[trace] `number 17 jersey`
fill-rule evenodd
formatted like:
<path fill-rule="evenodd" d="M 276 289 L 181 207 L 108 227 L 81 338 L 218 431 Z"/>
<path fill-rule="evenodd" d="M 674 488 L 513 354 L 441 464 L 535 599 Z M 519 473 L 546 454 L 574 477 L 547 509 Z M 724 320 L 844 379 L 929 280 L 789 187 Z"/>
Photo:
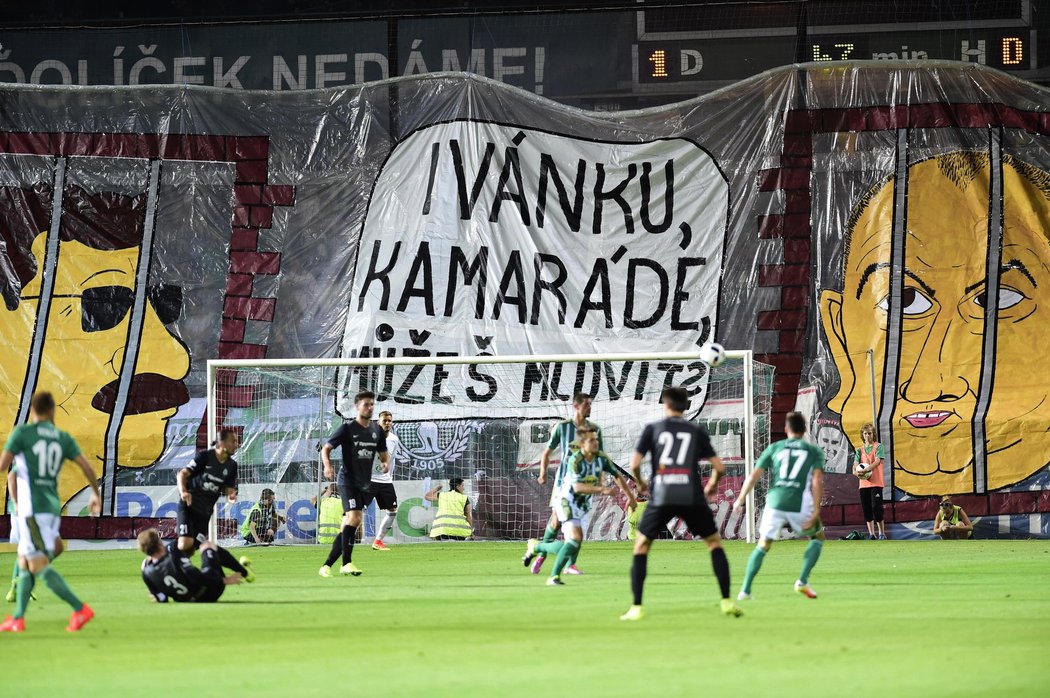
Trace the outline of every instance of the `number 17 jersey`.
<path fill-rule="evenodd" d="M 809 483 L 814 470 L 824 470 L 825 453 L 818 447 L 803 440 L 790 438 L 776 442 L 765 449 L 755 464 L 755 468 L 761 468 L 770 473 L 770 488 L 766 497 L 766 506 L 780 511 L 793 512 L 802 512 L 804 498 L 808 495 Z"/>

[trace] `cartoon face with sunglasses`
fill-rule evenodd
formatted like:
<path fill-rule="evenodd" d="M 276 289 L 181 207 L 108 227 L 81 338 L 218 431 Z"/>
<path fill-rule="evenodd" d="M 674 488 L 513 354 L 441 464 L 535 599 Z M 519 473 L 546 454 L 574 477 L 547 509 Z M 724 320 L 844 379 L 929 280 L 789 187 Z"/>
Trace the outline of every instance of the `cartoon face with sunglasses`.
<path fill-rule="evenodd" d="M 105 441 L 111 420 L 118 420 L 117 465 L 136 469 L 152 464 L 164 450 L 166 423 L 189 398 L 183 381 L 189 370 L 189 350 L 165 327 L 179 318 L 182 301 L 181 287 L 155 284 L 146 288 L 141 323 L 132 327 L 146 198 L 109 193 L 92 194 L 74 186 L 66 186 L 48 315 L 40 318 L 41 295 L 49 293 L 42 280 L 50 219 L 51 193 L 46 186 L 31 189 L 0 188 L 0 237 L 5 243 L 7 260 L 0 267 L 0 283 L 13 272 L 20 287 L 15 297 L 11 283 L 3 283 L 6 310 L 0 306 L 0 424 L 15 425 L 25 379 L 34 377 L 36 388 L 53 392 L 58 404 L 56 422 L 74 436 L 100 473 L 105 459 Z M 137 344 L 137 355 L 122 414 L 115 414 L 127 346 Z M 58 483 L 63 503 L 84 486 L 71 477 Z M 33 352 L 34 334 L 44 333 L 39 351 Z"/>

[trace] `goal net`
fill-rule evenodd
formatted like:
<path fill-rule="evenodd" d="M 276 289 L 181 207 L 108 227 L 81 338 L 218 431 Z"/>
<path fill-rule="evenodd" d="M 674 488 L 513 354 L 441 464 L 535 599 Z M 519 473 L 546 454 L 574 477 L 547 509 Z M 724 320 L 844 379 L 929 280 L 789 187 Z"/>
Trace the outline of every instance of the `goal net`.
<path fill-rule="evenodd" d="M 236 456 L 240 496 L 234 505 L 220 500 L 212 531 L 225 546 L 245 541 L 240 527 L 265 488 L 273 491 L 278 512 L 284 519 L 276 533 L 275 544 L 317 543 L 319 518 L 313 500 L 326 488 L 319 451 L 341 423 L 355 418 L 354 395 L 367 389 L 377 396 L 373 420 L 384 411 L 392 412 L 397 443 L 391 450 L 394 485 L 399 500 L 395 523 L 385 540 L 389 543 L 425 541 L 436 510 L 423 494 L 452 477 L 463 477 L 472 506 L 475 540 L 521 540 L 541 534 L 549 516 L 551 487 L 562 449 L 554 449 L 546 485 L 537 482 L 541 456 L 556 421 L 573 418 L 573 395 L 586 392 L 593 398 L 590 420 L 601 426 L 604 452 L 624 470 L 643 426 L 664 416 L 659 396 L 665 386 L 682 386 L 692 394 L 688 418 L 705 426 L 727 470 L 712 508 L 724 537 L 750 539 L 764 498 L 764 483 L 759 483 L 749 517 L 729 507 L 758 454 L 768 445 L 773 367 L 753 361 L 751 352 L 728 352 L 727 361 L 712 369 L 691 354 L 577 356 L 372 358 L 363 359 L 208 361 L 208 437 L 212 443 L 220 426 L 241 431 L 242 444 Z M 589 540 L 627 539 L 626 499 L 620 492 L 615 496 L 596 496 L 585 526 Z M 367 541 L 384 515 L 373 502 L 365 513 L 363 535 Z M 667 536 L 689 537 L 672 523 Z M 339 470 L 339 448 L 332 451 L 334 469 Z"/>

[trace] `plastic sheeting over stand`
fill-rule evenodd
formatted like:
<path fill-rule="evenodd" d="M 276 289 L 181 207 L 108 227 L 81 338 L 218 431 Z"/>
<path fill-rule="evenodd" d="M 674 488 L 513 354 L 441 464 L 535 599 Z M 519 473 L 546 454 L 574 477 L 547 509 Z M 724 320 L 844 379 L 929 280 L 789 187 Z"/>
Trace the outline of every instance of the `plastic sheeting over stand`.
<path fill-rule="evenodd" d="M 22 420 L 32 391 L 50 389 L 61 406 L 58 417 L 101 471 L 107 516 L 131 515 L 128 502 L 149 487 L 173 487 L 175 473 L 203 443 L 204 361 L 209 358 L 617 352 L 657 346 L 666 351 L 690 350 L 711 337 L 775 366 L 773 431 L 797 404 L 813 418 L 813 435 L 829 452 L 828 504 L 846 506 L 857 500 L 850 470 L 862 423 L 875 423 L 887 455 L 887 502 L 942 494 L 973 495 L 1046 490 L 1050 447 L 1050 403 L 1041 352 L 1050 304 L 1050 98 L 1045 90 L 977 65 L 920 61 L 802 65 L 773 71 L 696 100 L 645 111 L 604 114 L 578 111 L 473 75 L 436 74 L 341 89 L 272 93 L 185 87 L 93 88 L 4 86 L 0 91 L 0 280 L 0 420 L 10 426 Z M 281 449 L 287 478 L 316 479 L 315 460 Z M 1033 513 L 1006 495 L 988 515 Z M 72 500 L 82 486 L 72 471 L 60 481 L 63 501 Z M 246 435 L 246 448 L 267 449 L 267 426 Z M 1035 513 L 1050 510 L 1040 494 Z"/>

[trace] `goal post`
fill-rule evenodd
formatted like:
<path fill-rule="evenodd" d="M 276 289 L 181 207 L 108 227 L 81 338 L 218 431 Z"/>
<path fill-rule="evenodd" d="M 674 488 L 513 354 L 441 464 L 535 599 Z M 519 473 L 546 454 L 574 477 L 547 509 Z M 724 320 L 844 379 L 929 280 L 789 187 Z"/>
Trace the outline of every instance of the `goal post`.
<path fill-rule="evenodd" d="M 463 477 L 473 508 L 475 540 L 519 540 L 540 535 L 548 517 L 553 469 L 545 487 L 537 482 L 540 457 L 555 422 L 573 417 L 573 395 L 583 392 L 592 396 L 591 420 L 602 428 L 604 451 L 624 469 L 643 426 L 664 416 L 658 396 L 669 385 L 685 387 L 692 397 L 687 417 L 704 425 L 728 471 L 712 506 L 723 537 L 754 539 L 757 514 L 764 500 L 764 484 L 749 496 L 748 517 L 728 507 L 759 453 L 768 444 L 773 367 L 755 362 L 751 351 L 727 351 L 726 361 L 713 369 L 700 360 L 697 352 L 618 353 L 583 355 L 364 357 L 320 359 L 209 360 L 207 366 L 207 437 L 213 445 L 220 427 L 231 427 L 243 433 L 238 460 L 239 502 L 231 505 L 222 497 L 212 520 L 212 537 L 228 545 L 243 539 L 238 528 L 264 487 L 275 491 L 279 511 L 286 519 L 275 542 L 297 544 L 316 542 L 317 511 L 309 502 L 325 488 L 319 450 L 340 423 L 354 419 L 353 395 L 367 389 L 377 396 L 373 420 L 384 411 L 392 412 L 396 439 L 391 461 L 399 508 L 389 542 L 425 541 L 434 509 L 422 494 L 451 477 Z M 598 496 L 586 524 L 588 538 L 612 540 L 627 537 L 624 496 Z M 365 535 L 370 535 L 384 513 L 372 506 L 366 513 Z M 550 465 L 558 464 L 560 450 L 555 448 Z"/>

